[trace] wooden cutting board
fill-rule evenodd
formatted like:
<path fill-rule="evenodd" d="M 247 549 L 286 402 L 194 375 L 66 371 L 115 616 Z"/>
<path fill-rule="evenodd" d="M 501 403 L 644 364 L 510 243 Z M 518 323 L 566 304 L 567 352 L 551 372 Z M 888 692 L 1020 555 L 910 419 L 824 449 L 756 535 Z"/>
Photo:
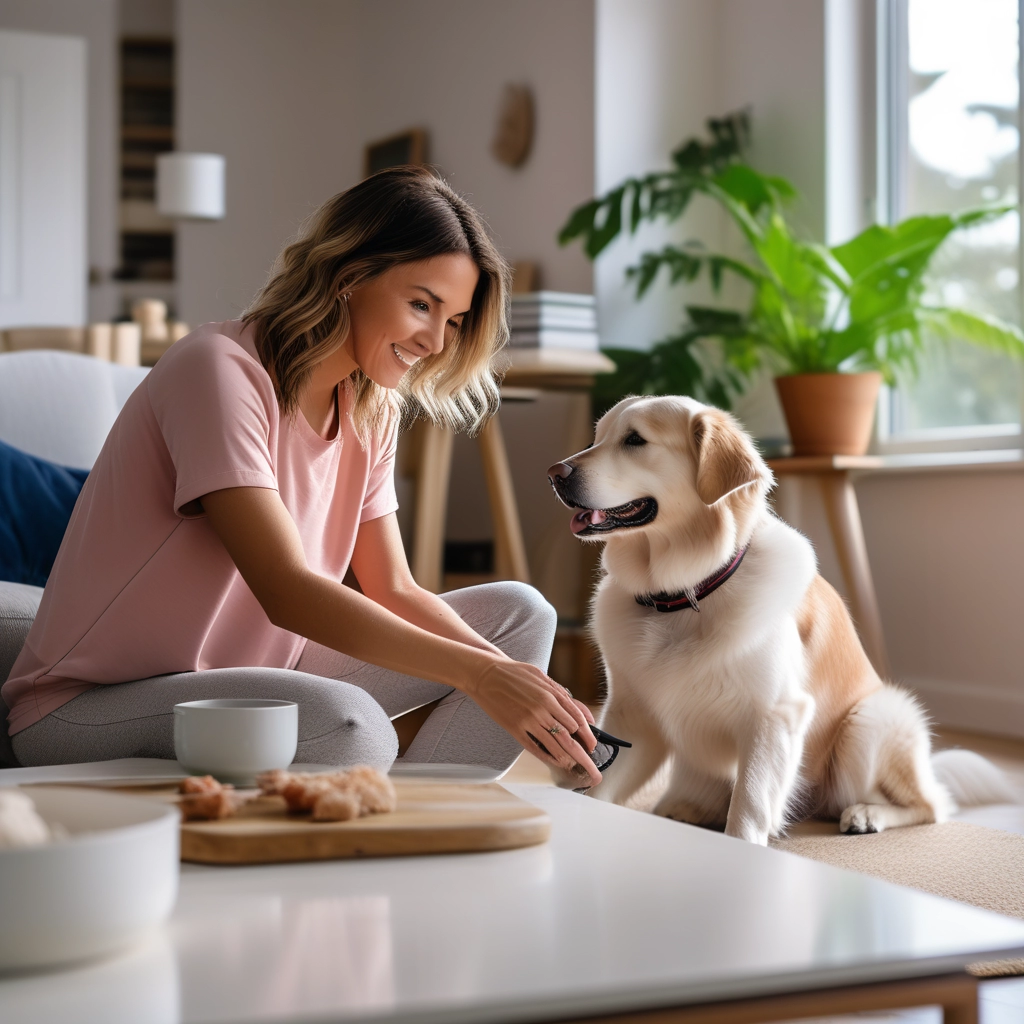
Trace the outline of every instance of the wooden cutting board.
<path fill-rule="evenodd" d="M 459 784 L 395 779 L 399 805 L 394 813 L 369 816 L 346 822 L 316 823 L 307 816 L 288 814 L 282 797 L 261 797 L 243 806 L 235 817 L 219 821 L 183 823 L 181 833 L 181 860 L 209 864 L 235 865 L 343 858 L 394 856 L 501 850 L 544 843 L 550 837 L 550 820 L 544 812 L 512 795 L 498 784 Z"/>

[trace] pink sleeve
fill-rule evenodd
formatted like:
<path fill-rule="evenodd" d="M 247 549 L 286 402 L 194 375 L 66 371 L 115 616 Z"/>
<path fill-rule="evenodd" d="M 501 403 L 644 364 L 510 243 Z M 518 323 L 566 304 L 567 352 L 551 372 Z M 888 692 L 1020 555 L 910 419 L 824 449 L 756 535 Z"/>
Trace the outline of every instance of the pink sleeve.
<path fill-rule="evenodd" d="M 379 448 L 376 461 L 370 470 L 360 518 L 360 524 L 389 514 L 399 509 L 394 481 L 394 467 L 398 436 L 398 426 L 396 422 Z"/>
<path fill-rule="evenodd" d="M 174 466 L 175 476 L 174 510 L 181 516 L 181 506 L 214 490 L 244 486 L 278 489 L 272 455 L 271 432 L 277 432 L 276 399 L 267 373 L 229 337 L 204 335 L 177 344 L 163 357 L 148 378 L 148 390 L 154 413 Z"/>

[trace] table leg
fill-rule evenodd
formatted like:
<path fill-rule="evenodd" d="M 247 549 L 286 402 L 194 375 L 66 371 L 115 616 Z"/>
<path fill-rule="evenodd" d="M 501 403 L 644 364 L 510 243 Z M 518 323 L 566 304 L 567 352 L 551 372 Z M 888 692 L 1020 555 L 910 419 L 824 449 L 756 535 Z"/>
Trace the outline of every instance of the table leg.
<path fill-rule="evenodd" d="M 442 589 L 443 553 L 447 504 L 454 434 L 427 422 L 425 423 L 416 481 L 416 501 L 413 543 L 412 572 L 417 583 L 426 590 L 436 593 Z"/>
<path fill-rule="evenodd" d="M 530 575 L 509 463 L 498 416 L 494 415 L 486 423 L 478 437 L 495 533 L 495 572 L 500 579 L 530 582 Z"/>
<path fill-rule="evenodd" d="M 866 548 L 855 490 L 847 472 L 831 472 L 820 477 L 825 507 L 847 591 L 851 612 L 865 650 L 876 671 L 884 678 L 889 678 L 890 672 L 880 615 Z"/>

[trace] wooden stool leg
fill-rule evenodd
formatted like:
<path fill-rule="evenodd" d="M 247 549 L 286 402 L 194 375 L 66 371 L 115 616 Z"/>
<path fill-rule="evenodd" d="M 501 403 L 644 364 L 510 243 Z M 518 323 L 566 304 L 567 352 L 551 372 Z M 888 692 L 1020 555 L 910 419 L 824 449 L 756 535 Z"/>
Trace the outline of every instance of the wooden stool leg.
<path fill-rule="evenodd" d="M 487 422 L 478 437 L 495 533 L 495 570 L 498 578 L 530 583 L 530 575 L 508 459 L 498 416 L 494 415 Z"/>
<path fill-rule="evenodd" d="M 446 514 L 454 435 L 432 424 L 425 425 L 416 481 L 416 501 L 413 546 L 412 572 L 417 583 L 426 590 L 436 593 L 442 588 L 443 558 Z"/>
<path fill-rule="evenodd" d="M 946 1001 L 942 1006 L 943 1014 L 943 1024 L 978 1024 L 979 1019 L 978 1008 L 978 994 L 975 986 L 974 991 L 964 994 L 963 998 L 955 1002 Z"/>
<path fill-rule="evenodd" d="M 866 548 L 855 490 L 846 472 L 834 472 L 820 476 L 825 507 L 848 595 L 851 613 L 856 625 L 865 650 L 876 671 L 884 678 L 889 678 L 890 672 L 880 615 Z"/>

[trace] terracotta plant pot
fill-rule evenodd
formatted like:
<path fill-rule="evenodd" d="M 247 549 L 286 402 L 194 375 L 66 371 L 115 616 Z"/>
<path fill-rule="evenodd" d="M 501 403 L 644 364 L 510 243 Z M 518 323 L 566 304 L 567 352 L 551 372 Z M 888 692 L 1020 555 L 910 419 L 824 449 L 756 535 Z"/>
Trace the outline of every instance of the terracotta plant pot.
<path fill-rule="evenodd" d="M 882 378 L 878 371 L 852 374 L 842 373 L 799 374 L 775 378 L 775 383 L 789 429 L 794 455 L 864 455 L 869 445 L 876 403 Z"/>

